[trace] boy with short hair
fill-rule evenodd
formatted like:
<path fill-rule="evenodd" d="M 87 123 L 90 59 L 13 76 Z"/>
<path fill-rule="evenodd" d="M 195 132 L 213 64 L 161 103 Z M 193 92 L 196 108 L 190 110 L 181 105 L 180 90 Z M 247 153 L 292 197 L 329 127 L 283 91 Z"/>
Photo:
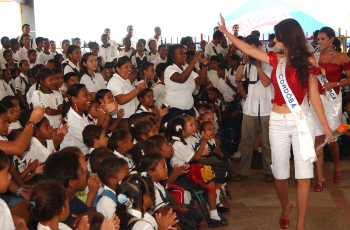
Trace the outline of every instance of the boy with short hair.
<path fill-rule="evenodd" d="M 43 41 L 43 50 L 39 55 L 38 53 L 37 63 L 40 64 L 45 64 L 48 60 L 53 59 L 55 54 L 50 52 L 50 43 L 48 38 L 44 38 Z"/>
<path fill-rule="evenodd" d="M 98 125 L 87 125 L 84 129 L 82 133 L 84 145 L 85 144 L 89 149 L 90 154 L 94 149 L 103 147 L 107 147 L 108 143 L 108 139 L 102 126 Z"/>
<path fill-rule="evenodd" d="M 106 62 L 111 62 L 114 60 L 112 59 L 118 58 L 118 52 L 115 47 L 110 45 L 109 42 L 109 38 L 107 34 L 103 34 L 102 36 L 101 34 L 101 39 L 102 45 L 99 50 L 98 56 L 101 56 L 103 61 L 102 65 L 105 65 Z"/>
<path fill-rule="evenodd" d="M 211 82 L 213 86 L 213 87 L 217 88 L 218 86 L 219 79 L 217 75 L 217 68 L 220 63 L 220 58 L 217 56 L 211 56 L 209 60 L 209 67 L 210 69 L 207 73 L 208 78 Z"/>
<path fill-rule="evenodd" d="M 34 67 L 36 64 L 37 66 L 37 51 L 33 49 L 32 49 L 28 51 L 28 57 L 30 69 Z"/>

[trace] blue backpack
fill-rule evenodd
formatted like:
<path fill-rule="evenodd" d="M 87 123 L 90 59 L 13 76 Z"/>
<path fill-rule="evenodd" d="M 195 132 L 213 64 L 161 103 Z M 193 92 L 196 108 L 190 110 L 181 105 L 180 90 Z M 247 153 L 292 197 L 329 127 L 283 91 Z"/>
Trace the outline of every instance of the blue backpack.
<path fill-rule="evenodd" d="M 99 201 L 103 196 L 106 196 L 113 200 L 116 204 L 117 202 L 117 198 L 115 194 L 111 191 L 109 190 L 105 190 L 100 194 L 95 196 L 94 201 L 94 207 L 96 208 Z"/>

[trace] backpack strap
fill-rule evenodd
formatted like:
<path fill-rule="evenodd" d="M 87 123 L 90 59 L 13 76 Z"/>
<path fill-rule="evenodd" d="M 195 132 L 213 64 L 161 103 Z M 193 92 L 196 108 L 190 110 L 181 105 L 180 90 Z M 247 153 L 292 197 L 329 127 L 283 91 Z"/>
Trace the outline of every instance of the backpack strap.
<path fill-rule="evenodd" d="M 27 94 L 27 92 L 28 92 L 30 88 L 30 84 L 29 83 L 24 77 L 20 76 L 21 83 L 21 85 L 23 81 L 25 84 L 25 94 Z"/>
<path fill-rule="evenodd" d="M 132 230 L 133 226 L 139 221 L 143 219 L 141 219 L 136 217 L 132 217 L 128 222 L 126 230 Z"/>
<path fill-rule="evenodd" d="M 76 76 L 80 76 L 80 72 L 75 68 L 73 68 L 68 62 L 67 65 L 71 67 L 74 73 L 78 75 Z"/>
<path fill-rule="evenodd" d="M 94 207 L 96 208 L 98 203 L 103 196 L 106 196 L 113 200 L 116 204 L 117 203 L 117 199 L 116 194 L 115 195 L 112 191 L 108 190 L 104 190 L 101 194 L 95 196 L 94 201 Z"/>

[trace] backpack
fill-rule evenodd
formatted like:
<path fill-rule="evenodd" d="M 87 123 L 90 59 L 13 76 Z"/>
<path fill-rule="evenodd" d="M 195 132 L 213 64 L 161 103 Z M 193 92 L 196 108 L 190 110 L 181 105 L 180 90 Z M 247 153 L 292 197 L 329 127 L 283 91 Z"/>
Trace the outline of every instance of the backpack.
<path fill-rule="evenodd" d="M 115 195 L 112 191 L 108 190 L 104 190 L 101 194 L 95 196 L 94 201 L 94 207 L 96 208 L 98 203 L 103 196 L 106 196 L 113 200 L 116 204 L 117 203 L 117 199 L 116 194 Z"/>

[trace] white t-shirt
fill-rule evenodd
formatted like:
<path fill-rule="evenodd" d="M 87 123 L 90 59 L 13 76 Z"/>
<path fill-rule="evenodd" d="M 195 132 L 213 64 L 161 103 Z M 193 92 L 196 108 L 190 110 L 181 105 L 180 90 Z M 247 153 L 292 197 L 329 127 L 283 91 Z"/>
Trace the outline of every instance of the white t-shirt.
<path fill-rule="evenodd" d="M 32 137 L 31 142 L 31 146 L 29 151 L 25 152 L 22 156 L 22 160 L 26 159 L 28 163 L 30 159 L 33 161 L 36 159 L 38 159 L 41 163 L 46 161 L 50 154 L 54 153 L 55 151 L 53 140 L 46 140 L 47 147 L 46 147 L 43 145 L 41 143 L 36 137 Z"/>
<path fill-rule="evenodd" d="M 63 105 L 63 98 L 61 94 L 57 91 L 54 90 L 49 94 L 44 93 L 40 90 L 35 90 L 32 97 L 31 101 L 33 105 L 33 109 L 34 108 L 41 105 L 41 102 L 45 108 L 45 110 L 49 108 L 57 110 L 59 107 Z M 50 124 L 53 128 L 57 128 L 59 127 L 59 123 L 58 122 L 62 116 L 60 115 L 62 114 L 56 115 L 49 115 L 45 112 L 45 117 L 49 120 Z"/>
<path fill-rule="evenodd" d="M 122 158 L 123 159 L 128 163 L 129 171 L 130 172 L 134 169 L 135 165 L 130 155 L 128 154 L 125 156 L 121 154 L 115 150 L 114 149 L 114 153 L 118 158 Z"/>
<path fill-rule="evenodd" d="M 83 153 L 85 155 L 90 152 L 88 148 L 83 142 L 82 136 L 82 132 L 85 127 L 90 124 L 88 118 L 87 118 L 84 113 L 82 117 L 78 114 L 71 108 L 70 108 L 67 114 L 68 124 L 69 127 L 68 132 L 65 136 L 60 146 L 62 148 L 74 146 L 79 148 Z"/>
<path fill-rule="evenodd" d="M 159 53 L 157 52 L 156 54 L 150 53 L 152 52 L 147 52 L 147 60 L 148 62 L 152 62 L 154 60 L 158 57 L 159 57 Z"/>
<path fill-rule="evenodd" d="M 225 102 L 229 102 L 233 101 L 233 95 L 234 95 L 237 93 L 229 87 L 226 83 L 225 79 L 221 79 L 220 77 L 218 84 L 218 87 L 217 87 L 219 91 L 223 94 L 223 97 Z M 236 87 L 235 76 L 233 75 L 227 74 L 226 77 L 227 78 L 229 79 L 232 85 Z"/>
<path fill-rule="evenodd" d="M 264 87 L 260 80 L 254 84 L 249 84 L 248 89 L 248 94 L 243 109 L 243 113 L 250 116 L 258 116 L 259 105 L 260 103 L 260 116 L 269 116 L 273 105 L 271 101 L 274 97 L 274 92 L 273 87 L 271 84 L 267 87 Z M 247 64 L 244 68 L 243 74 L 247 68 L 247 74 L 249 77 L 249 81 L 256 81 L 258 74 L 255 65 L 251 65 L 249 72 L 249 65 Z M 269 64 L 261 63 L 261 67 L 265 74 L 270 78 L 271 76 L 272 68 Z"/>
<path fill-rule="evenodd" d="M 208 56 L 206 55 L 213 56 L 217 56 L 217 55 L 214 51 L 213 47 L 215 47 L 216 52 L 219 54 L 221 53 L 221 44 L 216 45 L 211 42 L 207 44 L 205 48 L 205 55 Z"/>
<path fill-rule="evenodd" d="M 119 57 L 128 56 L 130 58 L 132 54 L 132 50 L 131 49 L 127 52 L 124 50 L 123 50 L 119 52 Z"/>
<path fill-rule="evenodd" d="M 32 99 L 33 93 L 36 89 L 36 83 L 32 85 L 29 89 L 26 95 L 26 99 L 29 106 L 32 102 Z"/>
<path fill-rule="evenodd" d="M 318 45 L 316 46 L 311 43 L 313 42 L 309 42 L 308 44 L 307 42 L 307 47 L 309 51 L 309 52 L 314 53 L 320 52 L 320 49 Z"/>
<path fill-rule="evenodd" d="M 11 230 L 15 230 L 15 228 L 14 224 L 10 210 L 8 206 L 5 202 L 5 201 L 0 198 L 0 219 L 1 227 L 2 229 Z"/>
<path fill-rule="evenodd" d="M 2 78 L 0 81 L 0 100 L 2 100 L 2 98 L 3 98 L 10 95 L 14 96 L 14 94 L 9 84 L 7 84 Z"/>
<path fill-rule="evenodd" d="M 108 217 L 108 220 L 110 220 L 115 212 L 117 204 L 110 198 L 107 196 L 102 196 L 98 203 L 97 202 L 96 211 L 101 213 L 103 216 Z M 112 189 L 105 185 L 103 186 L 104 190 L 108 190 L 112 192 L 114 193 L 112 194 L 116 194 L 116 192 L 112 190 Z"/>
<path fill-rule="evenodd" d="M 112 78 L 109 81 L 107 85 L 107 89 L 111 90 L 113 97 L 118 96 L 116 95 L 124 94 L 124 95 L 129 93 L 133 90 L 135 89 L 131 84 L 129 80 L 130 79 L 124 79 L 117 74 L 114 74 Z M 123 108 L 124 110 L 124 114 L 123 118 L 128 118 L 133 114 L 135 113 L 137 100 L 136 99 L 136 95 L 132 100 L 127 103 L 123 105 L 118 105 L 119 108 Z M 114 117 L 112 118 L 117 118 L 117 114 L 116 114 L 112 116 Z"/>
<path fill-rule="evenodd" d="M 67 62 L 69 63 L 65 66 L 64 71 L 64 75 L 71 72 L 74 72 L 73 68 L 78 69 L 76 70 L 80 71 L 79 65 L 77 66 L 75 65 L 70 61 Z"/>
<path fill-rule="evenodd" d="M 158 81 L 154 87 L 153 90 L 154 98 L 156 107 L 157 106 L 162 106 L 163 102 L 164 102 L 165 94 L 165 87 L 164 83 L 163 83 L 159 81 Z"/>
<path fill-rule="evenodd" d="M 102 46 L 99 49 L 99 56 L 103 57 L 103 60 L 105 62 L 101 64 L 105 64 L 107 62 L 111 62 L 114 60 L 112 59 L 118 58 L 118 52 L 114 46 L 109 45 L 107 48 L 106 48 Z"/>
<path fill-rule="evenodd" d="M 140 56 L 136 51 L 136 54 L 132 56 L 131 61 L 133 65 L 137 66 L 136 56 L 137 57 L 138 57 L 142 60 L 146 57 L 147 58 L 146 54 L 144 52 L 142 56 Z"/>
<path fill-rule="evenodd" d="M 17 129 L 22 128 L 23 128 L 19 122 L 20 121 L 15 121 L 17 122 L 11 122 L 11 124 L 9 126 L 9 130 Z"/>
<path fill-rule="evenodd" d="M 163 59 L 165 60 L 161 59 L 161 57 L 159 56 L 155 58 L 152 62 L 154 65 L 154 69 L 156 69 L 156 66 L 160 63 L 166 63 L 167 62 L 167 58 Z"/>
<path fill-rule="evenodd" d="M 164 101 L 164 105 L 167 106 L 173 107 L 184 110 L 188 110 L 192 108 L 194 103 L 193 99 L 192 94 L 196 86 L 195 80 L 198 76 L 198 74 L 192 71 L 189 77 L 186 82 L 182 83 L 178 83 L 174 82 L 170 79 L 172 75 L 177 71 L 180 75 L 183 71 L 177 65 L 173 64 L 173 65 L 167 67 L 164 73 L 165 95 Z"/>
<path fill-rule="evenodd" d="M 54 59 L 55 54 L 53 53 L 48 54 L 48 55 L 43 52 L 42 52 L 38 55 L 37 60 L 37 64 L 46 64 L 47 61 L 51 59 Z"/>
<path fill-rule="evenodd" d="M 20 62 L 22 60 L 28 60 L 29 62 L 28 54 L 28 50 L 24 47 L 22 48 L 18 51 L 18 62 Z"/>
<path fill-rule="evenodd" d="M 170 163 L 173 168 L 175 164 L 178 164 L 179 167 L 190 162 L 195 153 L 192 146 L 189 142 L 185 140 L 187 144 L 188 145 L 184 145 L 180 139 L 180 138 L 173 136 L 172 139 L 176 140 L 173 145 L 174 149 L 174 155 L 171 157 L 170 162 Z"/>
<path fill-rule="evenodd" d="M 95 73 L 95 77 L 92 77 L 86 74 L 83 75 L 80 81 L 81 84 L 85 84 L 86 87 L 90 93 L 92 92 L 97 93 L 97 91 L 101 89 L 105 89 L 106 87 L 105 82 L 101 74 L 99 73 Z"/>
<path fill-rule="evenodd" d="M 70 227 L 65 224 L 61 222 L 59 222 L 58 225 L 58 229 L 61 230 L 73 230 Z M 39 221 L 37 228 L 37 230 L 53 230 L 48 226 L 46 226 L 42 225 Z"/>
<path fill-rule="evenodd" d="M 207 72 L 207 76 L 208 78 L 212 83 L 215 88 L 219 87 L 218 86 L 219 76 L 218 78 L 217 71 L 212 69 L 208 71 Z"/>
<path fill-rule="evenodd" d="M 142 219 L 142 214 L 141 212 L 134 209 L 128 209 L 128 212 L 133 216 L 143 220 L 138 220 L 133 227 L 132 230 L 153 230 L 158 229 L 158 226 L 156 221 L 154 217 L 149 214 L 150 213 L 145 212 L 143 217 Z"/>
<path fill-rule="evenodd" d="M 160 208 L 165 206 L 169 203 L 164 203 L 164 202 L 160 194 L 160 192 L 162 193 L 163 197 L 167 197 L 166 196 L 165 188 L 159 183 L 154 182 L 155 196 L 155 204 L 154 211 L 155 211 Z"/>
<path fill-rule="evenodd" d="M 26 87 L 25 80 L 31 87 L 31 83 L 28 81 L 28 77 L 26 76 L 22 73 L 20 73 L 20 74 L 17 78 L 16 76 L 15 83 L 15 88 L 16 90 L 20 90 L 23 96 L 24 94 L 25 96 L 26 91 Z M 20 78 L 23 77 L 24 79 L 24 80 Z"/>

